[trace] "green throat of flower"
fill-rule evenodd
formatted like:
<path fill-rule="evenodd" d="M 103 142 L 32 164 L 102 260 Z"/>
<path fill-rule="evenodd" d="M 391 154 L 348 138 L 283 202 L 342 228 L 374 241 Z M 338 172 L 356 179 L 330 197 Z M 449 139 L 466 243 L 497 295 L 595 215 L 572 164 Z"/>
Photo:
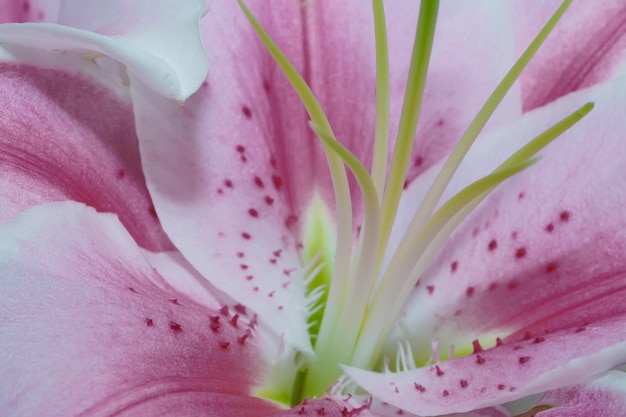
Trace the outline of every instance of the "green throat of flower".
<path fill-rule="evenodd" d="M 456 145 L 414 216 L 402 240 L 383 268 L 382 264 L 407 173 L 416 132 L 433 41 L 439 4 L 438 0 L 422 1 L 400 121 L 391 166 L 387 165 L 389 142 L 389 77 L 386 26 L 382 0 L 373 0 L 376 46 L 377 90 L 375 141 L 372 166 L 368 169 L 336 139 L 327 118 L 307 84 L 241 1 L 240 5 L 259 36 L 300 97 L 311 119 L 310 125 L 322 142 L 333 182 L 335 197 L 335 237 L 323 202 L 315 201 L 311 207 L 305 240 L 304 263 L 317 262 L 321 265 L 316 275 L 308 283 L 308 293 L 320 299 L 309 320 L 311 339 L 316 357 L 295 370 L 295 384 L 266 390 L 272 399 L 289 397 L 292 404 L 298 403 L 305 397 L 319 396 L 342 375 L 341 364 L 373 370 L 381 366 L 384 343 L 416 283 L 438 250 L 463 219 L 503 181 L 525 169 L 537 161 L 536 154 L 592 110 L 593 104 L 589 102 L 532 140 L 485 177 L 471 184 L 437 208 L 443 192 L 466 154 L 504 97 L 572 1 L 566 0 L 550 19 L 489 97 Z M 353 242 L 352 205 L 345 166 L 355 175 L 363 197 L 364 221 L 357 241 Z"/>

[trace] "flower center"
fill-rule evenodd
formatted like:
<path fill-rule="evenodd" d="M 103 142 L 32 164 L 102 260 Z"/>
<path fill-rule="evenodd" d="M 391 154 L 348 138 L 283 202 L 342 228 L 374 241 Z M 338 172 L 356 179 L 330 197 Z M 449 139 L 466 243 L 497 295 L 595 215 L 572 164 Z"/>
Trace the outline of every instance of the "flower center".
<path fill-rule="evenodd" d="M 333 225 L 329 211 L 320 198 L 314 198 L 307 213 L 304 237 L 303 264 L 318 264 L 320 269 L 307 283 L 308 297 L 315 300 L 309 318 L 309 332 L 316 357 L 298 368 L 291 394 L 291 403 L 298 403 L 307 396 L 320 396 L 342 373 L 341 364 L 373 370 L 381 366 L 384 344 L 419 278 L 439 249 L 462 220 L 502 182 L 536 162 L 535 154 L 587 114 L 594 105 L 588 103 L 532 140 L 485 177 L 471 184 L 437 208 L 443 192 L 469 149 L 520 74 L 566 10 L 572 0 L 566 0 L 555 13 L 489 97 L 448 158 L 428 193 L 414 215 L 406 232 L 393 252 L 387 248 L 408 169 L 416 131 L 433 41 L 439 2 L 434 0 L 421 2 L 408 79 L 391 166 L 387 166 L 389 142 L 389 72 L 385 18 L 382 0 L 373 0 L 377 69 L 377 111 L 375 141 L 372 166 L 368 169 L 336 139 L 329 123 L 311 90 L 241 1 L 240 5 L 260 37 L 299 95 L 311 118 L 311 127 L 321 139 L 328 162 L 335 193 L 335 220 Z M 345 167 L 351 170 L 357 180 L 363 198 L 364 214 L 363 225 L 355 242 L 352 226 L 352 206 Z M 412 363 L 414 358 L 408 357 L 404 361 Z M 411 353 L 401 350 L 403 356 Z"/>

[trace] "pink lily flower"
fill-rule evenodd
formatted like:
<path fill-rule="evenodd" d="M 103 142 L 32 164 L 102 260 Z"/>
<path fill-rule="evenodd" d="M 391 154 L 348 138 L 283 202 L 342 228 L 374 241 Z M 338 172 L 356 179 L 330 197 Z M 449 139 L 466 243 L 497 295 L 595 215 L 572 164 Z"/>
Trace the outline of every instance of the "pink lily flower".
<path fill-rule="evenodd" d="M 319 394 L 313 376 L 321 342 L 310 336 L 312 310 L 325 292 L 307 283 L 331 277 L 337 212 L 323 154 L 298 100 L 236 4 L 217 2 L 202 23 L 202 35 L 213 67 L 203 87 L 182 106 L 163 97 L 184 100 L 202 80 L 187 71 L 203 54 L 170 46 L 141 56 L 148 46 L 193 28 L 202 13 L 202 7 L 181 12 L 181 25 L 161 26 L 169 4 L 138 2 L 150 18 L 122 22 L 123 31 L 113 33 L 81 21 L 82 13 L 75 13 L 77 32 L 55 26 L 22 25 L 0 28 L 0 38 L 15 39 L 2 63 L 1 183 L 0 280 L 0 410 L 7 415 L 329 416 L 418 414 L 435 415 L 472 411 L 472 416 L 508 416 L 498 405 L 540 391 L 549 391 L 536 407 L 551 417 L 565 415 L 573 410 L 607 415 L 623 409 L 624 376 L 616 370 L 586 384 L 562 389 L 626 362 L 623 298 L 623 180 L 622 110 L 626 91 L 619 78 L 619 47 L 606 56 L 593 79 L 560 80 L 565 87 L 546 91 L 538 82 L 542 60 L 501 107 L 485 133 L 468 154 L 445 193 L 444 200 L 490 171 L 515 150 L 587 101 L 595 101 L 596 109 L 542 153 L 542 161 L 508 180 L 468 216 L 425 269 L 376 360 L 400 358 L 393 372 L 371 367 L 329 368 L 332 383 L 344 371 L 376 400 L 357 392 L 349 399 L 336 386 L 316 400 L 297 402 L 288 410 L 263 398 L 288 402 L 294 383 L 303 377 L 303 394 Z M 515 57 L 515 37 L 498 18 L 508 11 L 474 4 L 471 10 L 443 5 L 441 10 L 416 148 L 385 256 L 397 247 L 415 208 L 433 182 L 440 162 Z M 253 10 L 318 94 L 338 138 L 369 168 L 375 117 L 373 32 L 371 10 L 344 3 L 285 4 L 269 10 L 259 1 Z M 404 3 L 388 6 L 390 58 L 391 133 L 396 131 L 411 45 L 405 34 L 415 26 L 418 10 Z M 365 209 L 356 183 L 349 183 L 354 223 L 347 226 L 356 247 Z M 67 54 L 31 50 L 44 33 L 56 40 L 44 48 L 70 50 Z M 466 19 L 483 22 L 473 44 L 467 45 Z M 40 17 L 39 4 L 31 1 L 22 13 Z M 461 74 L 449 66 L 449 51 L 454 51 Z M 569 51 L 572 64 L 590 61 Z M 552 51 L 560 51 L 563 38 L 554 37 Z M 619 14 L 606 7 L 595 18 Z M 602 81 L 594 86 L 560 98 L 562 94 Z M 300 366 L 309 366 L 309 375 L 298 377 Z M 107 55 L 93 60 L 84 50 Z M 331 347 L 342 350 L 340 334 Z M 574 8 L 570 19 L 583 19 Z M 523 27 L 516 39 L 526 42 Z M 29 20 L 24 14 L 6 20 Z"/>

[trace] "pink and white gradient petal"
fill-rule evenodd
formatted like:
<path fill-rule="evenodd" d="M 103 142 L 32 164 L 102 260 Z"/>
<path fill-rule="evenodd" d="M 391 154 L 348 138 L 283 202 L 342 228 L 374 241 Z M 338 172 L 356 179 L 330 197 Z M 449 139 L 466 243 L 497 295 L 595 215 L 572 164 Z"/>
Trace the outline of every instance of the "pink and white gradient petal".
<path fill-rule="evenodd" d="M 371 415 L 372 417 L 383 416 L 396 417 L 394 416 L 419 417 L 419 415 L 411 413 L 407 411 L 377 399 L 374 399 L 368 411 Z M 494 407 L 490 407 L 478 409 L 467 412 L 449 414 L 445 417 L 511 417 L 512 415 L 507 409 L 501 406 Z M 365 415 L 369 417 L 370 414 Z"/>
<path fill-rule="evenodd" d="M 163 291 L 152 283 L 155 273 L 127 232 L 113 215 L 100 213 L 77 202 L 48 203 L 26 210 L 12 221 L 0 226 L 0 264 L 3 272 L 0 281 L 0 407 L 6 416 L 34 415 L 48 417 L 64 415 L 175 416 L 266 416 L 280 411 L 275 406 L 249 395 L 264 365 L 257 332 L 242 320 L 233 322 L 233 316 L 225 317 L 220 312 L 200 306 L 179 293 Z"/>
<path fill-rule="evenodd" d="M 575 93 L 525 115 L 522 120 L 480 140 L 464 162 L 446 193 L 446 198 L 474 180 L 487 173 L 531 138 L 587 101 L 595 101 L 596 107 L 587 117 L 540 153 L 541 161 L 503 184 L 473 213 L 465 220 L 444 245 L 414 291 L 401 318 L 402 327 L 410 330 L 410 340 L 421 340 L 421 344 L 413 346 L 418 355 L 430 350 L 430 339 L 438 339 L 444 352 L 452 345 L 469 347 L 475 338 L 492 344 L 497 336 L 514 340 L 567 328 L 576 328 L 626 311 L 619 300 L 626 289 L 624 282 L 626 267 L 622 254 L 626 246 L 626 217 L 621 209 L 626 203 L 626 194 L 623 189 L 626 174 L 624 133 L 626 126 L 621 115 L 625 109 L 626 89 L 622 80 Z M 420 179 L 424 181 L 408 190 L 399 215 L 398 232 L 406 223 L 407 215 L 432 178 L 433 170 Z M 408 336 L 397 333 L 395 342 Z"/>
<path fill-rule="evenodd" d="M 169 290 L 174 289 L 178 292 L 183 294 L 192 300 L 197 303 L 213 309 L 220 309 L 225 305 L 235 306 L 236 304 L 231 300 L 212 286 L 209 282 L 193 268 L 180 252 L 176 251 L 153 252 L 145 250 L 144 255 L 148 261 L 155 269 L 158 275 L 154 277 L 159 279 L 153 283 L 165 290 Z"/>
<path fill-rule="evenodd" d="M 567 328 L 527 340 L 507 343 L 483 351 L 479 349 L 471 355 L 427 366 L 414 370 L 395 373 L 376 373 L 354 368 L 346 368 L 346 373 L 367 391 L 381 400 L 422 416 L 433 416 L 492 406 L 524 397 L 528 395 L 560 387 L 573 381 L 580 381 L 626 361 L 626 343 L 624 336 L 626 332 L 626 315 L 622 314 L 594 322 L 584 327 Z"/>
<path fill-rule="evenodd" d="M 27 207 L 51 201 L 76 200 L 94 207 L 100 211 L 115 212 L 141 247 L 157 251 L 173 248 L 158 222 L 147 190 L 141 166 L 132 108 L 127 98 L 105 88 L 96 79 L 58 70 L 47 70 L 27 65 L 0 63 L 0 122 L 0 223 L 8 221 Z"/>
<path fill-rule="evenodd" d="M 300 145 L 309 134 L 304 112 L 270 57 L 266 55 L 247 20 L 235 2 L 216 2 L 203 22 L 204 39 L 209 47 L 209 60 L 220 64 L 213 67 L 203 87 L 182 106 L 163 100 L 146 89 L 133 97 L 144 170 L 157 211 L 168 231 L 168 235 L 194 267 L 215 286 L 259 314 L 260 318 L 275 330 L 277 339 L 284 332 L 288 343 L 306 352 L 312 351 L 307 330 L 303 277 L 294 230 L 295 214 L 292 209 L 294 183 L 302 181 L 301 177 L 288 178 L 282 160 L 285 152 L 293 153 L 303 172 L 310 172 L 307 167 L 309 156 Z M 284 46 L 299 66 L 300 33 L 299 4 L 290 2 L 274 8 L 262 7 L 263 14 L 282 23 L 273 26 L 291 43 Z M 281 140 L 293 142 L 293 146 L 282 147 Z"/>
<path fill-rule="evenodd" d="M 22 6 L 23 15 L 9 7 L 8 14 L 18 21 L 32 21 L 44 23 L 10 23 L 0 26 L 0 39 L 9 51 L 17 46 L 29 49 L 34 61 L 42 50 L 73 52 L 82 56 L 88 61 L 97 59 L 99 55 L 105 55 L 125 65 L 136 78 L 165 97 L 183 100 L 197 90 L 206 74 L 208 65 L 199 31 L 200 19 L 206 11 L 205 0 L 191 0 L 183 2 L 172 0 L 161 0 L 155 1 L 143 0 L 130 2 L 118 0 L 104 2 L 97 0 L 65 0 L 61 2 L 42 2 L 41 7 L 37 4 Z M 35 18 L 30 14 L 37 9 Z M 101 65 L 112 65 L 103 61 Z M 45 16 L 52 11 L 53 16 Z"/>
<path fill-rule="evenodd" d="M 208 48 L 209 60 L 216 63 L 202 88 L 182 107 L 141 91 L 134 98 L 144 166 L 149 188 L 159 215 L 170 237 L 198 271 L 223 291 L 259 313 L 260 317 L 280 333 L 284 331 L 304 352 L 310 349 L 306 332 L 302 274 L 298 250 L 304 212 L 317 192 L 334 211 L 330 179 L 320 146 L 307 125 L 308 118 L 290 86 L 259 40 L 235 2 L 215 2 L 203 23 L 203 37 Z M 339 138 L 367 164 L 371 157 L 375 103 L 374 45 L 371 10 L 351 2 L 325 3 L 280 3 L 280 7 L 266 7 L 264 2 L 250 2 L 250 7 L 318 95 Z M 474 95 L 475 89 L 488 94 L 485 85 L 495 84 L 507 67 L 507 57 L 513 60 L 513 35 L 495 17 L 507 10 L 505 5 L 489 9 L 482 3 L 467 10 L 472 19 L 463 20 L 462 13 L 453 7 L 442 12 L 443 29 L 437 41 L 441 52 L 435 52 L 432 84 L 427 90 L 426 107 L 439 109 L 425 115 L 425 125 L 436 129 L 442 119 L 447 133 L 428 134 L 430 127 L 420 134 L 437 142 L 432 158 L 418 164 L 421 169 L 446 152 L 450 142 L 441 138 L 458 134 L 457 116 L 473 113 L 481 100 L 461 102 L 454 108 L 457 97 Z M 391 83 L 393 117 L 399 113 L 412 39 L 404 35 L 414 29 L 418 10 L 412 2 L 389 6 L 390 50 L 393 59 Z M 465 23 L 465 28 L 482 16 L 484 22 L 481 41 L 487 42 L 492 53 L 479 62 L 473 58 L 474 46 L 459 48 L 459 39 L 467 36 L 466 29 L 451 30 Z M 461 92 L 457 73 L 450 72 L 443 63 L 455 45 L 465 71 Z M 358 191 L 353 186 L 354 210 L 357 219 L 362 210 Z M 512 99 L 508 116 L 520 114 L 519 101 Z"/>
<path fill-rule="evenodd" d="M 296 417 L 300 416 L 309 417 L 317 417 L 321 416 L 332 417 L 386 417 L 386 416 L 370 413 L 366 406 L 357 407 L 347 401 L 339 399 L 326 397 L 310 400 L 306 400 L 301 404 L 295 406 L 285 411 L 271 415 L 271 417 L 287 417 L 291 416 Z"/>
<path fill-rule="evenodd" d="M 0 23 L 46 22 L 55 22 L 57 18 L 60 7 L 63 0 L 0 0 Z"/>
<path fill-rule="evenodd" d="M 531 62 L 521 78 L 523 107 L 527 111 L 546 104 L 566 94 L 625 74 L 626 66 L 626 3 L 619 0 L 611 0 L 599 2 L 574 1 L 562 20 Z M 561 0 L 536 1 L 514 0 L 511 7 L 518 48 L 522 50 L 532 39 L 537 31 L 559 6 Z"/>
<path fill-rule="evenodd" d="M 386 383 L 401 383 L 402 404 L 410 404 L 409 397 L 422 398 L 433 406 L 415 406 L 416 412 L 431 415 L 458 410 L 459 406 L 471 408 L 493 405 L 583 379 L 626 362 L 624 346 L 626 335 L 624 298 L 626 270 L 623 253 L 626 248 L 626 218 L 622 209 L 626 203 L 623 187 L 626 176 L 623 112 L 626 90 L 622 79 L 612 83 L 577 92 L 525 115 L 520 121 L 483 138 L 469 154 L 447 192 L 448 197 L 470 182 L 487 173 L 507 156 L 537 134 L 587 101 L 595 101 L 596 107 L 586 118 L 542 152 L 538 163 L 500 186 L 454 233 L 421 279 L 400 320 L 402 330 L 395 333 L 389 342 L 388 356 L 399 341 L 409 340 L 418 357 L 425 361 L 431 354 L 430 340 L 437 340 L 445 357 L 453 344 L 461 354 L 476 339 L 483 344 L 474 346 L 474 354 L 439 364 L 440 372 L 432 366 L 403 375 L 367 376 L 361 371 L 348 371 L 377 397 Z M 425 174 L 407 192 L 397 227 L 401 230 L 409 212 L 432 179 L 433 171 Z M 504 345 L 490 349 L 496 342 L 496 336 L 504 340 Z M 393 385 L 389 394 L 381 398 L 393 403 Z M 407 388 L 413 383 L 423 386 L 426 391 L 413 387 L 413 393 Z"/>
<path fill-rule="evenodd" d="M 551 406 L 551 408 L 536 414 L 540 417 L 613 417 L 622 415 L 626 407 L 626 375 L 620 371 L 611 371 L 606 374 L 582 384 L 560 388 L 547 392 L 538 403 L 538 406 Z"/>

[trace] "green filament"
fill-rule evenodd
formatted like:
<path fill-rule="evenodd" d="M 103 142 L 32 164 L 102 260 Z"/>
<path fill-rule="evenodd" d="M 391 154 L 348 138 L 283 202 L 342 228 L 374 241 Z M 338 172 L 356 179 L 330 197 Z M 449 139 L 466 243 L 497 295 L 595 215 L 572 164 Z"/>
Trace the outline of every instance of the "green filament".
<path fill-rule="evenodd" d="M 379 198 L 382 198 L 384 191 L 385 181 L 387 173 L 387 164 L 389 141 L 390 98 L 389 81 L 389 63 L 386 25 L 384 9 L 382 0 L 372 0 L 374 15 L 375 40 L 376 50 L 376 123 L 374 147 L 374 152 L 372 164 L 372 179 L 376 188 Z"/>
<path fill-rule="evenodd" d="M 307 295 L 324 290 L 319 302 L 322 309 L 309 317 L 310 333 L 316 356 L 315 361 L 293 368 L 290 381 L 296 381 L 292 386 L 282 388 L 295 405 L 306 396 L 320 396 L 341 374 L 339 363 L 373 369 L 380 363 L 383 345 L 414 286 L 439 249 L 465 217 L 500 184 L 536 162 L 536 154 L 589 113 L 594 105 L 588 103 L 532 140 L 486 176 L 469 185 L 435 210 L 445 189 L 472 145 L 515 81 L 572 2 L 565 0 L 487 100 L 455 147 L 413 218 L 407 231 L 384 272 L 380 268 L 397 212 L 414 142 L 432 47 L 439 4 L 438 0 L 422 1 L 400 121 L 391 166 L 387 166 L 389 142 L 389 66 L 386 24 L 382 0 L 373 0 L 377 72 L 376 89 L 376 127 L 371 172 L 337 140 L 328 121 L 310 88 L 242 2 L 238 0 L 242 9 L 263 42 L 296 91 L 311 118 L 311 127 L 320 139 L 327 159 L 335 193 L 336 211 L 336 243 L 332 243 L 328 227 L 329 215 L 321 199 L 315 199 L 305 226 L 305 261 L 309 262 L 319 255 L 322 271 L 307 284 Z M 363 227 L 353 252 L 352 207 L 345 166 L 354 174 L 362 194 L 365 213 Z M 280 390 L 259 390 L 272 393 L 274 399 Z M 405 360 L 412 363 L 413 359 L 403 352 Z"/>

